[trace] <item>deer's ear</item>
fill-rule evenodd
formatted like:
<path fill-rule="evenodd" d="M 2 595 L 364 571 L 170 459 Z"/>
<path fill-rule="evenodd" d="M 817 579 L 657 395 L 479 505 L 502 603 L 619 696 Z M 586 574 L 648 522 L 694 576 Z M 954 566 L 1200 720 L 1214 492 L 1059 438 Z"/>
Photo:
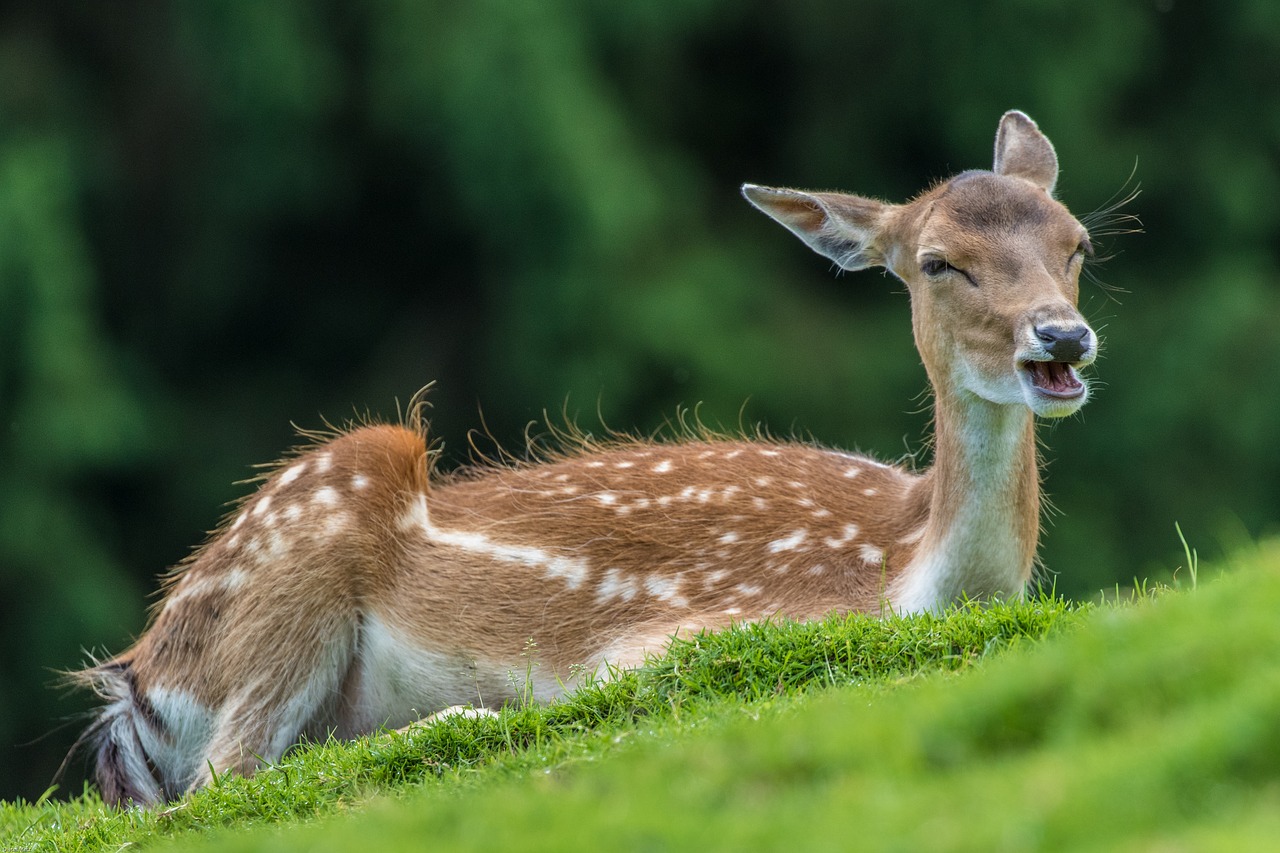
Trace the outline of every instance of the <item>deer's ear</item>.
<path fill-rule="evenodd" d="M 1024 178 L 1043 188 L 1052 195 L 1058 174 L 1058 160 L 1051 142 L 1039 129 L 1035 122 L 1021 111 L 1011 110 L 1002 117 L 995 140 L 995 154 L 993 171 L 997 174 Z"/>
<path fill-rule="evenodd" d="M 856 196 L 836 193 L 815 193 L 745 184 L 741 190 L 748 201 L 795 234 L 812 249 L 847 270 L 856 270 L 885 263 L 879 239 L 886 212 L 890 206 L 880 202 Z"/>

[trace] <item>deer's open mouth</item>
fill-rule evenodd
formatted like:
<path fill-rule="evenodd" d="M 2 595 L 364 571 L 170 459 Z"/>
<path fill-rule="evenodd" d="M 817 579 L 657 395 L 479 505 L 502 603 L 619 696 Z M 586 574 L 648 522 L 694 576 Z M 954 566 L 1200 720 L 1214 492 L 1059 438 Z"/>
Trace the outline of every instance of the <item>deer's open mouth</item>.
<path fill-rule="evenodd" d="M 1045 394 L 1053 397 L 1069 399 L 1078 397 L 1084 393 L 1085 388 L 1071 363 L 1048 361 L 1027 361 L 1022 364 L 1022 368 L 1027 374 L 1033 387 Z"/>

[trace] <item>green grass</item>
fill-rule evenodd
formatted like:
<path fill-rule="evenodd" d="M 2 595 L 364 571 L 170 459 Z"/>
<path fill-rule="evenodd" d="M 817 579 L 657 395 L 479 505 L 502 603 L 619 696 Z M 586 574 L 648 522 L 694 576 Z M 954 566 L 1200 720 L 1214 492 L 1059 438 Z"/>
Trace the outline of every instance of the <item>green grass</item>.
<path fill-rule="evenodd" d="M 228 778 L 166 810 L 112 812 L 89 794 L 67 803 L 0 805 L 0 850 L 116 850 L 125 844 L 217 850 L 482 849 L 802 849 L 971 850 L 1078 849 L 1269 849 L 1280 826 L 1280 543 L 1261 547 L 1220 580 L 1201 570 L 1197 589 L 1140 597 L 1136 604 L 1072 607 L 1053 599 L 883 622 L 852 616 L 809 625 L 752 626 L 683 643 L 646 669 L 588 689 L 555 706 L 508 709 L 497 719 L 457 720 L 411 733 L 300 749 L 251 780 Z"/>

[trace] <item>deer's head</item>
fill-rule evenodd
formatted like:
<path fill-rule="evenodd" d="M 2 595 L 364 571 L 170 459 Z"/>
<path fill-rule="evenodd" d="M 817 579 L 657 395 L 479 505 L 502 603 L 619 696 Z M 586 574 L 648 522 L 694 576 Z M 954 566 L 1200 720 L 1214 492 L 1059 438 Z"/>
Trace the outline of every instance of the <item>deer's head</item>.
<path fill-rule="evenodd" d="M 1087 400 L 1088 388 L 1078 371 L 1097 357 L 1097 337 L 1077 310 L 1078 280 L 1085 257 L 1093 252 L 1085 229 L 1053 195 L 1059 165 L 1052 145 L 1028 116 L 1013 110 L 1003 116 L 996 136 L 994 169 L 961 173 L 906 204 L 894 205 L 854 195 L 769 188 L 747 184 L 742 190 L 749 201 L 800 237 L 807 245 L 848 271 L 881 265 L 905 282 L 910 292 L 916 343 L 937 394 L 971 394 L 996 404 L 1024 404 L 1039 416 L 1060 417 L 1074 413 Z"/>

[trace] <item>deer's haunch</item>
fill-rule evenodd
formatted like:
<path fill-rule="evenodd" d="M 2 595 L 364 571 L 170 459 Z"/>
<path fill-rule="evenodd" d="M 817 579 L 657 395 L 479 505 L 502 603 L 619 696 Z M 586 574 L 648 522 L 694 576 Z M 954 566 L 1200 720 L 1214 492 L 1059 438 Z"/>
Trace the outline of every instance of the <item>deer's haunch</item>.
<path fill-rule="evenodd" d="M 169 577 L 147 632 L 128 650 L 77 675 L 107 702 L 84 738 L 93 745 L 98 783 L 108 802 L 156 803 L 206 783 L 211 770 L 249 773 L 307 735 L 353 736 L 458 705 L 495 706 L 530 688 L 537 699 L 550 700 L 605 665 L 631 666 L 678 634 L 776 615 L 806 620 L 834 611 L 933 611 L 961 597 L 1019 596 L 1029 578 L 1038 536 L 1039 501 L 1034 416 L 1064 417 L 1084 404 L 1088 389 L 1078 370 L 1096 357 L 1097 338 L 1076 309 L 1078 275 L 1090 245 L 1084 228 L 1052 195 L 1058 167 L 1053 147 L 1028 117 L 1011 111 L 999 122 L 993 171 L 967 171 L 900 206 L 849 195 L 744 186 L 749 201 L 845 269 L 885 266 L 909 288 L 915 340 L 934 391 L 935 465 L 918 474 L 849 454 L 797 443 L 725 439 L 666 442 L 618 441 L 540 462 L 434 477 L 425 437 L 416 426 L 365 426 L 343 433 L 284 462 L 195 555 Z"/>

